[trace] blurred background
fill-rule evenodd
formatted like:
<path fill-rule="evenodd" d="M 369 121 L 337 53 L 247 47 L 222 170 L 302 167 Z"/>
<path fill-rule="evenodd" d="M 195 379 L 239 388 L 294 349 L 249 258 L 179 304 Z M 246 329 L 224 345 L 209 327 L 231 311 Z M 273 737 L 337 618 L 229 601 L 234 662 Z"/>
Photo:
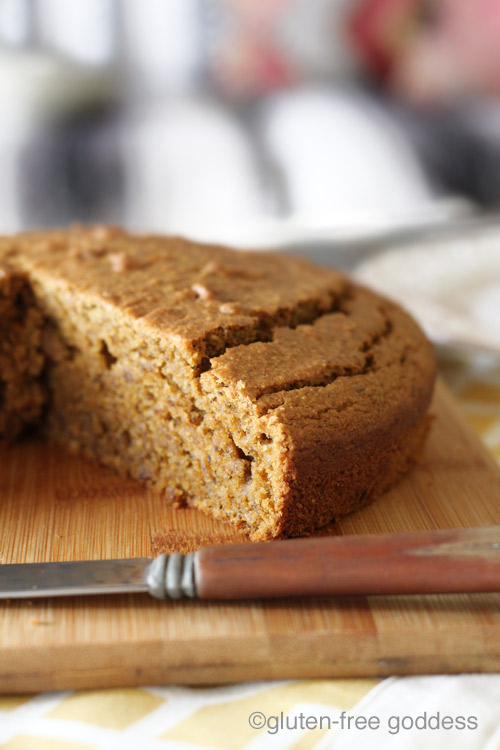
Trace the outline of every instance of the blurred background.
<path fill-rule="evenodd" d="M 308 246 L 348 242 L 390 230 L 448 223 L 480 211 L 494 211 L 500 201 L 500 0 L 70 0 L 0 0 L 0 232 L 80 222 L 122 223 L 131 229 L 170 232 L 245 246 Z"/>

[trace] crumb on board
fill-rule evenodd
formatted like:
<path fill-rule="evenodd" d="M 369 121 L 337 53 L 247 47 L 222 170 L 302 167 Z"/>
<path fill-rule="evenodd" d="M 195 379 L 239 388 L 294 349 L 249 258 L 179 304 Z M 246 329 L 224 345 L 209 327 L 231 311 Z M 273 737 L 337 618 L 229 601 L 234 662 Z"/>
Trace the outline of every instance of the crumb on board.
<path fill-rule="evenodd" d="M 31 617 L 29 621 L 29 625 L 37 626 L 52 625 L 53 623 L 52 621 L 44 620 L 39 617 Z"/>

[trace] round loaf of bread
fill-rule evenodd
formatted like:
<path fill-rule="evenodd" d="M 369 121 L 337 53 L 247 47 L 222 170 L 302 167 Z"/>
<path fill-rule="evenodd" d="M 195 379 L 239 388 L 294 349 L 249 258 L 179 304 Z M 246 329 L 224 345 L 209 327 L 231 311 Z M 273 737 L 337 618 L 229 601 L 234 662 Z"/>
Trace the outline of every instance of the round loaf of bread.
<path fill-rule="evenodd" d="M 270 253 L 243 252 L 171 238 L 130 235 L 118 229 L 97 227 L 23 235 L 0 241 L 0 258 L 22 276 L 28 292 L 16 301 L 17 309 L 28 300 L 38 313 L 29 317 L 40 329 L 40 335 L 27 331 L 45 365 L 32 376 L 41 379 L 46 399 L 41 428 L 46 436 L 152 485 L 180 503 L 189 504 L 244 529 L 254 540 L 302 535 L 362 506 L 393 485 L 417 458 L 429 428 L 428 410 L 435 377 L 434 350 L 414 321 L 397 305 L 358 285 L 341 274 L 298 259 Z M 4 351 L 0 363 L 8 370 L 9 352 Z"/>

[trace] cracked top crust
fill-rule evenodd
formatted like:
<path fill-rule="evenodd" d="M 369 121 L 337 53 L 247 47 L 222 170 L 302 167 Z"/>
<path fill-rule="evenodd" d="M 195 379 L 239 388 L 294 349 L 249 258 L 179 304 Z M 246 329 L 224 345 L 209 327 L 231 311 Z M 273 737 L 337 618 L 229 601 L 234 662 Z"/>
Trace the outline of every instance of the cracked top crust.
<path fill-rule="evenodd" d="M 331 412 L 331 418 L 349 409 L 383 418 L 386 412 L 399 410 L 416 421 L 427 409 L 435 374 L 433 349 L 413 320 L 396 305 L 355 284 L 338 272 L 317 267 L 305 260 L 266 253 L 238 252 L 215 246 L 201 245 L 178 238 L 132 235 L 111 226 L 26 234 L 0 240 L 0 257 L 30 273 L 48 274 L 57 282 L 90 297 L 98 297 L 135 318 L 149 335 L 166 336 L 178 349 L 206 390 L 226 389 L 226 395 L 247 401 L 257 417 L 278 410 L 281 420 L 290 422 L 316 420 L 319 413 Z"/>
<path fill-rule="evenodd" d="M 229 348 L 224 354 L 211 360 L 211 369 L 201 375 L 202 387 L 208 392 L 222 392 L 224 398 L 232 402 L 244 401 L 247 408 L 270 432 L 278 423 L 291 440 L 288 445 L 320 452 L 320 445 L 331 447 L 363 442 L 367 445 L 388 443 L 407 432 L 425 416 L 431 398 L 436 370 L 434 350 L 416 323 L 397 305 L 362 287 L 348 283 L 342 295 L 340 309 L 320 316 L 310 324 L 300 325 L 293 329 L 283 327 L 274 329 L 272 341 Z"/>
<path fill-rule="evenodd" d="M 304 259 L 290 259 L 285 262 L 281 256 L 271 253 L 237 252 L 216 246 L 196 244 L 183 239 L 152 236 L 134 236 L 112 226 L 25 234 L 0 240 L 0 256 L 28 271 L 33 269 L 69 284 L 81 293 L 99 297 L 140 320 L 142 324 L 174 337 L 185 358 L 193 365 L 200 364 L 204 358 L 219 355 L 229 346 L 270 339 L 272 327 L 294 325 L 311 321 L 334 308 L 347 283 L 343 275 L 318 268 Z"/>

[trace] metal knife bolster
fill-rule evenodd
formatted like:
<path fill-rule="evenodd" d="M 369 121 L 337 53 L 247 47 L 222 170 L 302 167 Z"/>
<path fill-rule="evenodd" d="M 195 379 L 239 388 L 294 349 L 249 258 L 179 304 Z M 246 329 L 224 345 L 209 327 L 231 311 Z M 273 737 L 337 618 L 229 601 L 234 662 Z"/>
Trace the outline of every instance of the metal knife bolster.
<path fill-rule="evenodd" d="M 195 581 L 194 565 L 196 552 L 185 555 L 178 553 L 174 553 L 170 555 L 164 554 L 157 557 L 151 562 L 146 571 L 145 580 L 147 584 L 149 594 L 160 600 L 188 598 L 195 598 L 197 595 Z"/>

